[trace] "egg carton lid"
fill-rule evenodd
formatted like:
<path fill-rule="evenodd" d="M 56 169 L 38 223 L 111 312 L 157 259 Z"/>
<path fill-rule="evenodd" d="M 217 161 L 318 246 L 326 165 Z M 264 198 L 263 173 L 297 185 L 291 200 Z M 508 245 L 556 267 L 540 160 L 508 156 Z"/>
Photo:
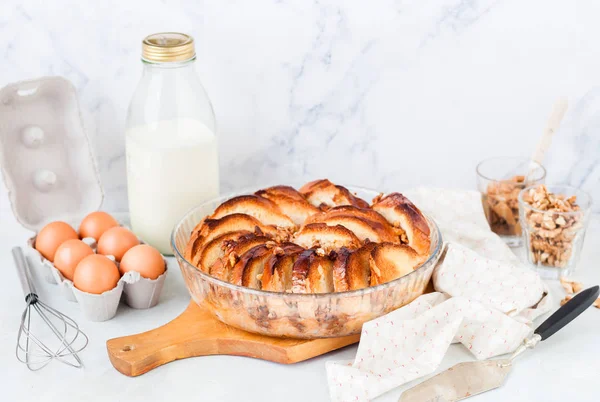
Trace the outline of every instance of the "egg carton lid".
<path fill-rule="evenodd" d="M 51 221 L 62 220 L 74 225 L 84 216 L 100 208 L 104 196 L 98 171 L 84 126 L 76 91 L 71 82 L 64 78 L 53 76 L 9 84 L 0 90 L 0 166 L 13 212 L 20 224 L 36 232 Z"/>

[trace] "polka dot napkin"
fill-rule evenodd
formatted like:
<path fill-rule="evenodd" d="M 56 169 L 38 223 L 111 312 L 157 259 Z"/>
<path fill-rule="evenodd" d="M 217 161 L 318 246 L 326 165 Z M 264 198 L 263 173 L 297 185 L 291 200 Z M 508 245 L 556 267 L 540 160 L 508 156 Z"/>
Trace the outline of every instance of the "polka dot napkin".
<path fill-rule="evenodd" d="M 480 194 L 476 192 L 421 188 L 404 194 L 426 213 L 433 217 L 439 226 L 446 243 L 446 253 L 436 268 L 432 278 L 436 292 L 423 295 L 408 305 L 364 325 L 356 357 L 353 361 L 329 361 L 326 366 L 330 395 L 333 401 L 368 401 L 396 387 L 434 372 L 439 366 L 451 343 L 460 343 L 477 359 L 485 359 L 511 352 L 532 332 L 531 320 L 549 310 L 548 289 L 538 275 L 524 266 L 500 238 L 490 231 L 482 209 Z"/>

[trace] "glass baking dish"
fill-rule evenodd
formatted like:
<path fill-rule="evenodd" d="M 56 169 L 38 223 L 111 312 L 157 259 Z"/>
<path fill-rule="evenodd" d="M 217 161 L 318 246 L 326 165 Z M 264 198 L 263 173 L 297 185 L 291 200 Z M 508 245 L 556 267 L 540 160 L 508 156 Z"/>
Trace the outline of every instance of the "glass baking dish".
<path fill-rule="evenodd" d="M 442 236 L 437 225 L 430 217 L 426 216 L 431 232 L 430 256 L 425 262 L 411 273 L 387 283 L 359 290 L 335 293 L 317 294 L 297 294 L 272 292 L 252 289 L 231 284 L 215 278 L 199 270 L 184 258 L 184 252 L 192 230 L 201 219 L 210 214 L 224 201 L 238 195 L 253 193 L 255 191 L 245 191 L 223 196 L 204 203 L 188 212 L 172 231 L 171 245 L 189 292 L 195 302 L 211 311 L 219 320 L 229 325 L 251 332 L 272 336 L 310 339 L 314 338 L 337 337 L 360 333 L 363 323 L 386 314 L 410 302 L 424 293 L 443 248 Z M 375 191 L 356 187 L 348 187 L 349 190 L 365 200 L 370 200 L 380 193 Z"/>

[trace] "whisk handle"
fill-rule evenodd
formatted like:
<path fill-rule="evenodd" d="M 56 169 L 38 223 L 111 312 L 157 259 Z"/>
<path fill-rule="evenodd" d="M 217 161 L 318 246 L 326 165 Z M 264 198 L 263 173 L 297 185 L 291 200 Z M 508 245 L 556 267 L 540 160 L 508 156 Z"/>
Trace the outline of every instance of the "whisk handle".
<path fill-rule="evenodd" d="M 31 294 L 35 294 L 35 291 L 31 283 L 29 274 L 28 265 L 22 250 L 20 247 L 13 247 L 12 252 L 13 258 L 15 262 L 20 283 L 23 291 L 26 298 Z"/>

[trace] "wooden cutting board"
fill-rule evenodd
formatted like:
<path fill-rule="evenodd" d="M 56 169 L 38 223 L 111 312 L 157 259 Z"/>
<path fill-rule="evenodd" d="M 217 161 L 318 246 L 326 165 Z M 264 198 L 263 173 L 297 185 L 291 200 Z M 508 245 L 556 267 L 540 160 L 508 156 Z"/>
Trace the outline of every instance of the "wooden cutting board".
<path fill-rule="evenodd" d="M 357 342 L 359 335 L 336 338 L 328 338 L 309 340 L 276 338 L 251 333 L 228 326 L 219 321 L 206 309 L 191 301 L 186 310 L 179 316 L 170 322 L 156 329 L 134 335 L 107 340 L 108 355 L 113 366 L 120 372 L 128 376 L 139 376 L 157 367 L 175 360 L 198 356 L 219 355 L 232 355 L 252 357 L 284 364 L 291 364 L 312 358 Z"/>

